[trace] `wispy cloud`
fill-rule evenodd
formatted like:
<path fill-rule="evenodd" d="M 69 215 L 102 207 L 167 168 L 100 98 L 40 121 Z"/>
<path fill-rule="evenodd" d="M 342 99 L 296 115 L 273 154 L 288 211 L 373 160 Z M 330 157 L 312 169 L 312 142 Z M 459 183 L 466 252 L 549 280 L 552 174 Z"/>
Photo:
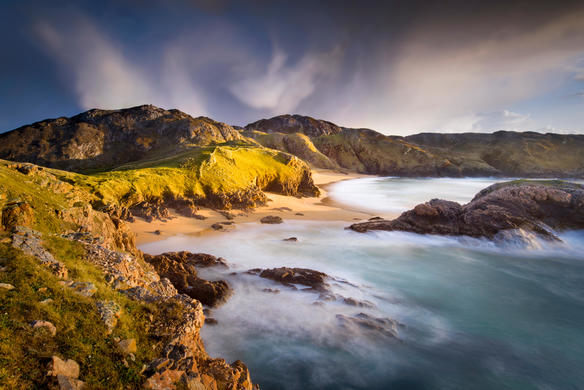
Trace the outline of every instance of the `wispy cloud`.
<path fill-rule="evenodd" d="M 243 103 L 257 109 L 265 109 L 274 114 L 293 112 L 304 99 L 311 95 L 317 87 L 318 78 L 335 72 L 341 58 L 341 51 L 337 48 L 328 53 L 321 54 L 311 53 L 304 55 L 297 63 L 292 65 L 287 63 L 288 57 L 281 49 L 275 48 L 270 63 L 266 65 L 260 64 L 259 69 L 255 69 L 229 87 L 230 91 Z"/>

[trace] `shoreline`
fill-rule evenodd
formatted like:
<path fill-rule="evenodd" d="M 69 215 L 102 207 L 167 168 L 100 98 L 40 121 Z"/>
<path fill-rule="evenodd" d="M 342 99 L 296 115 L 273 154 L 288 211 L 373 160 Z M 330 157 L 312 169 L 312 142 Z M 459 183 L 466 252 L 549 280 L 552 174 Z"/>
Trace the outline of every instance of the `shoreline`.
<path fill-rule="evenodd" d="M 336 221 L 352 222 L 367 219 L 376 215 L 368 210 L 360 209 L 340 203 L 329 196 L 330 186 L 341 181 L 378 176 L 353 173 L 342 173 L 334 170 L 314 169 L 312 172 L 314 181 L 321 191 L 321 197 L 306 197 L 300 198 L 272 193 L 266 193 L 269 199 L 266 205 L 249 210 L 216 210 L 208 208 L 201 208 L 198 213 L 207 218 L 203 220 L 178 215 L 174 210 L 170 210 L 171 218 L 165 221 L 155 220 L 148 222 L 141 218 L 136 217 L 135 221 L 126 223 L 136 236 L 136 246 L 166 239 L 179 234 L 197 236 L 217 234 L 223 234 L 237 228 L 240 223 L 258 222 L 263 217 L 271 215 L 278 216 L 285 220 Z M 232 222 L 232 224 L 224 225 L 222 230 L 214 230 L 211 225 L 223 222 Z M 229 219 L 224 215 L 226 211 L 234 218 Z M 154 232 L 159 230 L 160 234 Z"/>

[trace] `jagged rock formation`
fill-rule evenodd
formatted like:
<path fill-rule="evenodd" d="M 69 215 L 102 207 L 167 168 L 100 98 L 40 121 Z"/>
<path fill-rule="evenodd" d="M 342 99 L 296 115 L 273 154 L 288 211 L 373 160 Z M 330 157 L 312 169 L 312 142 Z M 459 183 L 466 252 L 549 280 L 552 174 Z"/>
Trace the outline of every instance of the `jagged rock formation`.
<path fill-rule="evenodd" d="M 42 121 L 0 134 L 0 158 L 16 161 L 29 162 L 45 166 L 69 170 L 99 169 L 110 168 L 132 161 L 140 160 L 147 154 L 188 144 L 204 145 L 242 139 L 239 132 L 227 125 L 205 117 L 194 118 L 178 110 L 166 110 L 150 105 L 145 105 L 131 108 L 118 110 L 105 110 L 93 109 L 69 118 L 63 117 Z"/>
<path fill-rule="evenodd" d="M 541 134 L 530 132 L 522 133 L 502 131 L 491 134 L 448 134 L 424 133 L 406 137 L 386 136 L 372 130 L 343 128 L 328 122 L 307 117 L 285 115 L 248 124 L 243 134 L 254 139 L 263 145 L 297 155 L 318 168 L 341 168 L 368 174 L 412 176 L 510 176 L 539 177 L 584 177 L 584 135 Z"/>
<path fill-rule="evenodd" d="M 231 293 L 231 289 L 225 280 L 209 281 L 198 277 L 197 272 L 198 267 L 220 266 L 227 267 L 225 260 L 206 254 L 196 254 L 184 252 L 171 252 L 158 255 L 152 255 L 144 254 L 144 259 L 153 266 L 159 275 L 169 279 L 173 285 L 180 293 L 185 294 L 199 301 L 208 307 L 213 307 L 225 301 Z"/>
<path fill-rule="evenodd" d="M 423 234 L 462 235 L 477 237 L 496 238 L 501 232 L 518 230 L 527 231 L 548 239 L 558 239 L 551 230 L 576 229 L 584 229 L 584 186 L 560 181 L 543 182 L 533 181 L 516 181 L 492 185 L 478 193 L 470 203 L 463 205 L 449 201 L 436 199 L 417 205 L 414 209 L 403 213 L 399 218 L 390 221 L 381 219 L 350 225 L 350 228 L 358 232 L 366 232 L 372 230 L 405 231 Z"/>

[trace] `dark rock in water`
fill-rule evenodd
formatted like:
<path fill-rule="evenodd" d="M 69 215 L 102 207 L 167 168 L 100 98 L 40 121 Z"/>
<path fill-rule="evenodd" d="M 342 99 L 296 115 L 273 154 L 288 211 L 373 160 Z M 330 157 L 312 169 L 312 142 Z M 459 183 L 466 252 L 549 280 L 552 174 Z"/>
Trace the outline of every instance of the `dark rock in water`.
<path fill-rule="evenodd" d="M 367 301 L 360 301 L 353 298 L 343 298 L 343 302 L 348 305 L 351 306 L 367 308 L 372 308 L 376 306 L 371 302 Z"/>
<path fill-rule="evenodd" d="M 295 215 L 300 216 L 304 216 L 304 214 L 299 212 L 298 212 L 296 213 L 295 214 Z"/>
<path fill-rule="evenodd" d="M 222 280 L 214 281 L 209 281 L 198 277 L 196 267 L 222 266 L 227 267 L 226 263 L 224 259 L 205 254 L 195 254 L 184 252 L 170 252 L 155 256 L 144 254 L 144 259 L 152 265 L 161 277 L 169 279 L 173 286 L 180 292 L 198 300 L 205 305 L 213 307 L 225 301 L 232 292 L 227 282 Z"/>
<path fill-rule="evenodd" d="M 382 220 L 384 219 L 378 216 L 375 217 L 370 218 L 367 220 L 371 221 L 375 221 Z"/>
<path fill-rule="evenodd" d="M 210 325 L 217 325 L 218 323 L 217 319 L 211 317 L 207 317 L 206 319 L 205 317 L 205 324 Z"/>
<path fill-rule="evenodd" d="M 276 294 L 280 293 L 280 290 L 277 289 L 265 288 L 261 291 L 268 293 L 271 293 Z"/>
<path fill-rule="evenodd" d="M 161 231 L 159 230 L 155 230 L 153 233 L 156 235 L 161 235 Z"/>
<path fill-rule="evenodd" d="M 211 225 L 211 228 L 215 230 L 225 230 L 225 226 L 230 226 L 234 224 L 234 222 L 228 221 L 225 221 L 221 222 L 215 223 Z"/>
<path fill-rule="evenodd" d="M 292 242 L 297 242 L 298 240 L 298 238 L 296 237 L 288 237 L 290 238 L 283 239 L 283 241 Z"/>
<path fill-rule="evenodd" d="M 354 224 L 349 227 L 358 232 L 365 232 L 370 230 L 405 231 L 423 234 L 458 235 L 493 238 L 502 231 L 521 230 L 534 233 L 546 239 L 558 240 L 550 229 L 584 229 L 584 187 L 577 184 L 558 181 L 550 181 L 542 182 L 521 180 L 493 185 L 478 193 L 471 202 L 463 206 L 455 202 L 436 199 L 418 205 L 412 210 L 405 212 L 395 220 L 378 220 Z"/>
<path fill-rule="evenodd" d="M 349 330 L 353 330 L 360 327 L 363 330 L 372 332 L 392 338 L 398 338 L 398 328 L 404 326 L 395 320 L 387 318 L 376 318 L 364 313 L 360 313 L 354 316 L 348 316 L 340 314 L 336 316 L 341 326 Z"/>
<path fill-rule="evenodd" d="M 261 277 L 275 281 L 289 287 L 295 287 L 294 284 L 304 285 L 310 287 L 310 290 L 317 291 L 326 291 L 329 286 L 326 282 L 327 276 L 325 273 L 309 269 L 301 268 L 297 268 L 279 267 L 281 268 L 266 269 L 261 271 L 259 275 Z M 249 270 L 253 272 L 258 270 Z"/>
<path fill-rule="evenodd" d="M 282 218 L 278 216 L 266 216 L 260 219 L 260 221 L 261 223 L 266 224 L 279 224 L 283 222 Z"/>

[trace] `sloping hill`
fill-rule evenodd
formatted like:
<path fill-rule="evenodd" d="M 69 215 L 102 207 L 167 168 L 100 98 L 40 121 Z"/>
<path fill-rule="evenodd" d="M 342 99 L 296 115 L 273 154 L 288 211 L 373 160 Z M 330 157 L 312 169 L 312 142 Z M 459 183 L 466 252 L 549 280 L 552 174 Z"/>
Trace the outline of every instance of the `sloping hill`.
<path fill-rule="evenodd" d="M 501 131 L 490 134 L 467 133 L 455 134 L 424 133 L 406 137 L 388 136 L 369 129 L 356 129 L 342 128 L 329 122 L 306 117 L 285 115 L 255 122 L 246 126 L 244 134 L 264 145 L 291 153 L 305 159 L 315 167 L 328 168 L 335 165 L 342 168 L 368 174 L 408 176 L 512 176 L 535 177 L 584 177 L 584 135 L 543 134 L 531 132 L 524 133 Z M 298 134 L 307 136 L 318 153 L 309 150 L 309 146 L 299 145 L 292 147 L 285 141 Z"/>

